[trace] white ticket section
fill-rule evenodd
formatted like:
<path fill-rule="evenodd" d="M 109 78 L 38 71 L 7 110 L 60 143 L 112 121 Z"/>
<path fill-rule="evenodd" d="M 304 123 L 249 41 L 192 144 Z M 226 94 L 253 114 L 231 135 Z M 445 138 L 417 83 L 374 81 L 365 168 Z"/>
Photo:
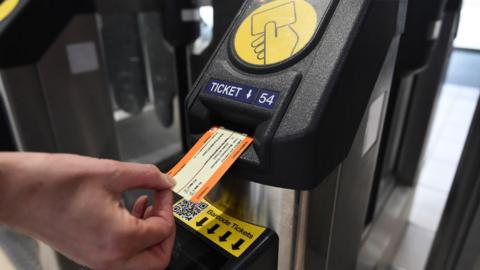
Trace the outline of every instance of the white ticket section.
<path fill-rule="evenodd" d="M 192 149 L 190 155 L 187 153 L 186 159 L 174 176 L 177 183 L 173 191 L 188 200 L 192 200 L 193 197 L 197 197 L 195 201 L 204 196 L 218 181 L 233 162 L 231 159 L 236 159 L 235 154 L 245 143 L 246 135 L 238 133 L 222 128 L 216 128 L 206 141 L 200 141 Z"/>

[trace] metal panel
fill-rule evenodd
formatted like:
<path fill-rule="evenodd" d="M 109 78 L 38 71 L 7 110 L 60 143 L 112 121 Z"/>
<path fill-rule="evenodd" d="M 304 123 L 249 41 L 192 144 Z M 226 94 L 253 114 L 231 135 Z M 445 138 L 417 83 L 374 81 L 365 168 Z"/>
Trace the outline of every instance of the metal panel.
<path fill-rule="evenodd" d="M 405 123 L 402 140 L 398 153 L 399 153 L 395 170 L 398 177 L 403 184 L 410 185 L 414 185 L 415 177 L 423 150 L 423 146 L 427 137 L 428 127 L 438 93 L 440 88 L 443 83 L 448 62 L 452 47 L 452 43 L 456 32 L 457 14 L 450 14 L 446 13 L 444 17 L 444 21 L 443 26 L 438 44 L 433 53 L 432 61 L 427 69 L 415 79 L 412 91 L 412 96 L 410 100 L 410 108 Z"/>
<path fill-rule="evenodd" d="M 299 224 L 305 225 L 306 199 L 307 194 L 297 191 L 267 186 L 248 181 L 244 179 L 240 179 L 230 176 L 222 178 L 222 183 L 213 189 L 208 196 L 208 200 L 217 207 L 225 211 L 230 215 L 255 224 L 271 228 L 279 235 L 279 258 L 278 269 L 302 269 L 302 262 L 295 258 L 296 256 L 305 257 L 300 254 L 295 254 L 295 248 L 303 243 L 296 241 L 304 238 L 297 239 L 297 231 L 305 228 L 299 228 Z"/>
<path fill-rule="evenodd" d="M 16 148 L 23 151 L 53 152 L 57 148 L 50 121 L 50 117 L 45 103 L 40 81 L 35 66 L 24 66 L 0 71 L 0 91 L 5 107 Z"/>
<path fill-rule="evenodd" d="M 44 96 L 57 146 L 57 151 L 62 152 L 81 154 L 105 158 L 118 158 L 117 142 L 110 98 L 103 76 L 98 44 L 95 17 L 91 15 L 76 16 L 65 29 L 59 38 L 54 42 L 38 64 L 38 71 Z M 76 53 L 72 55 L 70 46 L 76 46 Z M 84 62 L 86 58 L 91 60 L 88 62 Z"/>

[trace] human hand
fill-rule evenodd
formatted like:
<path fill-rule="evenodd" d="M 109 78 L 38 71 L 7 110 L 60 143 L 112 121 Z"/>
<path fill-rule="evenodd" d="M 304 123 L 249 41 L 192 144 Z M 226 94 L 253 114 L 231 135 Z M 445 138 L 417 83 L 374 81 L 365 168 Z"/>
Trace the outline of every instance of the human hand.
<path fill-rule="evenodd" d="M 172 180 L 152 165 L 141 165 L 69 155 L 21 153 L 0 153 L 0 222 L 45 242 L 76 262 L 94 269 L 165 269 L 169 262 L 175 237 L 175 224 L 172 212 L 172 194 L 170 189 L 173 185 Z M 154 190 L 154 204 L 148 208 L 146 196 L 138 199 L 131 215 L 120 203 L 121 195 L 124 191 L 135 188 L 148 188 Z"/>

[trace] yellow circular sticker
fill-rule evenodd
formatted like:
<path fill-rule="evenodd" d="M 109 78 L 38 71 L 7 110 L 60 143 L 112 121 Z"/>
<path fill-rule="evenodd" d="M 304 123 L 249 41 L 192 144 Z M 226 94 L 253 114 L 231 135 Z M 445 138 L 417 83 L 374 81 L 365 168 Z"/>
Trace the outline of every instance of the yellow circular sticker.
<path fill-rule="evenodd" d="M 258 8 L 245 18 L 239 27 L 234 38 L 234 44 L 235 52 L 241 60 L 251 65 L 262 66 L 276 64 L 286 60 L 294 56 L 304 48 L 314 36 L 317 26 L 318 19 L 317 14 L 313 6 L 305 0 L 274 0 Z"/>
<path fill-rule="evenodd" d="M 7 18 L 10 14 L 15 8 L 18 5 L 20 0 L 5 0 L 2 2 L 0 2 L 0 22 Z"/>

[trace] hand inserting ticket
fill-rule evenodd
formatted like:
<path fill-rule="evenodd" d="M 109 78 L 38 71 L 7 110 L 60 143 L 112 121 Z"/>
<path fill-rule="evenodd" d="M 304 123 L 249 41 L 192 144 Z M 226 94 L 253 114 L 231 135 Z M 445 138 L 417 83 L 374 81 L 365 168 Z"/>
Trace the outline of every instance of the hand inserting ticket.
<path fill-rule="evenodd" d="M 218 182 L 225 173 L 248 147 L 253 141 L 253 139 L 244 134 L 239 133 L 220 127 L 214 127 L 205 133 L 200 139 L 175 167 L 168 172 L 168 175 L 175 178 L 177 184 L 172 190 L 184 198 L 193 202 L 199 202 Z"/>

